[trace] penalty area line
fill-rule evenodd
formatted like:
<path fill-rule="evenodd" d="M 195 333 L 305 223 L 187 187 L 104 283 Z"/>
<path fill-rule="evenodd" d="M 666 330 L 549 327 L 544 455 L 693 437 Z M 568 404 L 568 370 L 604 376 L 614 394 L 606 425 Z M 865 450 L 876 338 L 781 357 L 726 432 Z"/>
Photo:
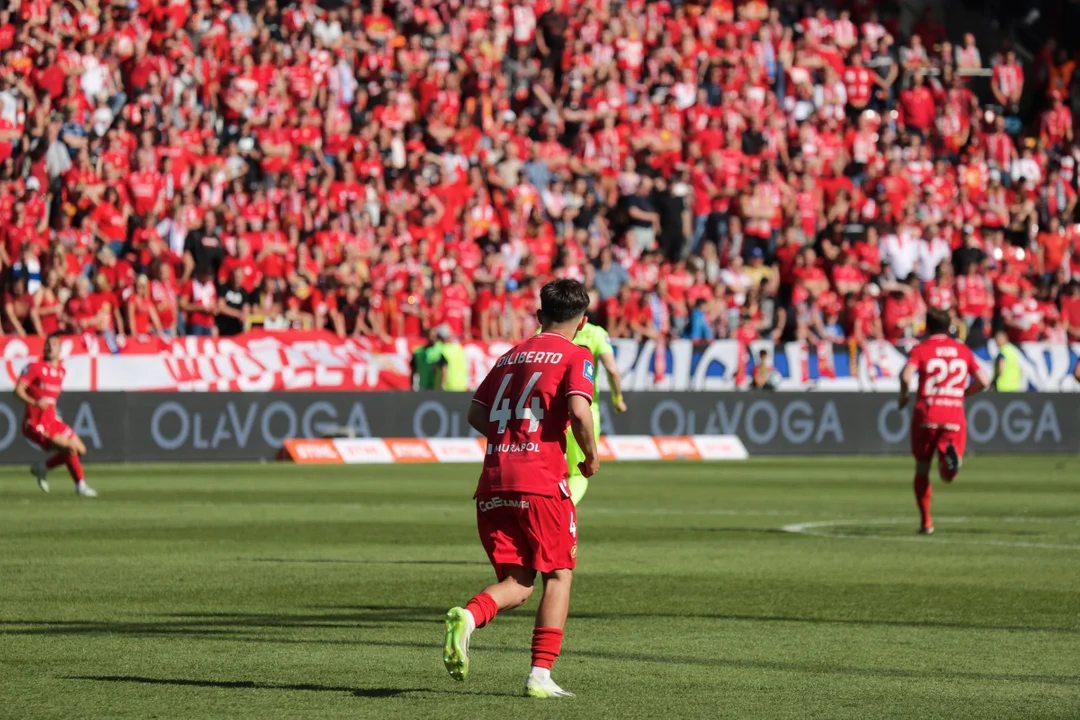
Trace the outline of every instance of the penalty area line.
<path fill-rule="evenodd" d="M 824 538 L 854 540 L 880 540 L 906 542 L 955 544 L 1061 550 L 1080 550 L 1080 545 L 1030 542 L 1023 541 L 958 538 L 938 535 L 928 536 L 918 535 L 902 536 L 875 534 L 858 534 L 830 531 L 834 528 L 874 525 L 914 524 L 910 518 L 862 519 L 812 521 L 785 525 L 780 528 L 783 532 Z M 946 523 L 965 523 L 979 520 L 1009 523 L 1032 522 L 1054 522 L 1055 519 L 1011 517 L 1000 518 L 944 517 L 939 521 Z M 1070 523 L 1071 518 L 1063 518 L 1064 523 Z"/>

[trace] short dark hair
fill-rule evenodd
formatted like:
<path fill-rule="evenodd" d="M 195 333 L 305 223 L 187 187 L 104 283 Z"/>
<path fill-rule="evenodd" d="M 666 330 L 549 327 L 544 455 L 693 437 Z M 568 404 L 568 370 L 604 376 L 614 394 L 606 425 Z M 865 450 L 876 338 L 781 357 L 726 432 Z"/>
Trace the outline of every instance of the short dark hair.
<path fill-rule="evenodd" d="M 944 334 L 950 331 L 952 323 L 950 315 L 947 311 L 939 308 L 928 308 L 926 316 L 926 330 L 928 335 L 940 334 Z"/>
<path fill-rule="evenodd" d="M 577 280 L 569 279 L 560 279 L 548 283 L 541 288 L 540 299 L 540 312 L 546 321 L 553 324 L 561 324 L 583 315 L 590 305 L 590 299 L 585 285 Z"/>
<path fill-rule="evenodd" d="M 50 345 L 50 343 L 54 338 L 59 342 L 62 337 L 61 333 L 56 332 L 48 334 L 46 338 L 43 347 L 42 353 L 43 357 L 47 354 L 47 349 Z"/>

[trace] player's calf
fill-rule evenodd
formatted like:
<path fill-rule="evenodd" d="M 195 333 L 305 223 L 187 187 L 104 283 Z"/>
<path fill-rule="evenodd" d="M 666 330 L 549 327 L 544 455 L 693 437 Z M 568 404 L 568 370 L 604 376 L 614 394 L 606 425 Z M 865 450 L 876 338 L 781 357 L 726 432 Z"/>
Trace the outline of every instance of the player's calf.
<path fill-rule="evenodd" d="M 949 442 L 941 455 L 939 465 L 939 474 L 942 480 L 948 482 L 952 482 L 957 476 L 962 465 L 962 460 L 953 443 Z"/>
<path fill-rule="evenodd" d="M 551 677 L 551 670 L 561 651 L 565 623 L 568 612 L 573 573 L 572 569 L 558 569 L 543 574 L 544 586 L 543 596 L 537 611 L 537 617 L 531 645 L 532 665 L 526 680 L 525 696 L 544 698 L 561 697 L 573 697 L 571 693 L 558 686 Z"/>
<path fill-rule="evenodd" d="M 499 611 L 516 608 L 526 603 L 533 592 L 535 580 L 535 570 L 514 564 L 513 566 L 503 566 L 505 574 L 499 582 L 486 588 L 481 594 L 485 594 L 493 598 Z"/>
<path fill-rule="evenodd" d="M 62 465 L 66 466 L 75 484 L 76 493 L 83 497 L 94 498 L 98 496 L 97 492 L 86 484 L 80 456 L 85 454 L 87 450 L 85 445 L 80 438 L 72 433 L 66 433 L 50 438 L 50 443 L 59 451 L 46 461 L 45 468 L 51 469 Z"/>
<path fill-rule="evenodd" d="M 916 502 L 920 515 L 920 533 L 928 534 L 933 532 L 933 524 L 930 511 L 932 496 L 932 490 L 929 477 L 930 465 L 929 460 L 919 460 L 916 464 L 913 486 Z"/>

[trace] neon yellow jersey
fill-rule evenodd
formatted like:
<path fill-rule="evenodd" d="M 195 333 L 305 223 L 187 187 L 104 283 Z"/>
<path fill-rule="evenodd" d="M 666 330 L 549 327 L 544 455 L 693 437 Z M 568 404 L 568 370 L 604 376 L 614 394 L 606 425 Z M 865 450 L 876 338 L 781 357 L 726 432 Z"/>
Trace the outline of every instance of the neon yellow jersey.
<path fill-rule="evenodd" d="M 574 343 L 591 351 L 594 359 L 594 366 L 598 374 L 601 365 L 601 356 L 606 353 L 614 353 L 607 331 L 603 328 L 587 322 L 575 337 Z M 598 379 L 594 384 L 594 408 L 596 408 L 595 401 L 599 398 Z"/>

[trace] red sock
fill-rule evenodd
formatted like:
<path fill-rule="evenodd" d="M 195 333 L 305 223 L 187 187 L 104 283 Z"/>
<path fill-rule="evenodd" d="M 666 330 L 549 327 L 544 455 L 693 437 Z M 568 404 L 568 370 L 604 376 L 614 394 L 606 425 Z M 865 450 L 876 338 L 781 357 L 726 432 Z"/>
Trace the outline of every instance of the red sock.
<path fill-rule="evenodd" d="M 481 592 L 472 598 L 464 608 L 473 615 L 476 624 L 476 628 L 481 628 L 494 619 L 498 612 L 498 607 L 496 602 L 492 596 L 485 592 Z"/>
<path fill-rule="evenodd" d="M 932 526 L 930 510 L 932 491 L 928 475 L 924 475 L 916 474 L 914 478 L 914 492 L 921 517 L 921 527 L 925 528 Z"/>
<path fill-rule="evenodd" d="M 534 629 L 532 643 L 532 665 L 536 667 L 551 669 L 560 652 L 562 640 L 564 634 L 562 630 L 554 628 L 538 627 Z"/>
<path fill-rule="evenodd" d="M 67 453 L 57 453 L 48 459 L 45 464 L 47 469 L 53 469 L 67 463 Z"/>
<path fill-rule="evenodd" d="M 80 460 L 77 453 L 69 453 L 65 459 L 67 467 L 72 478 L 76 483 L 80 482 L 84 479 L 84 475 Z"/>

